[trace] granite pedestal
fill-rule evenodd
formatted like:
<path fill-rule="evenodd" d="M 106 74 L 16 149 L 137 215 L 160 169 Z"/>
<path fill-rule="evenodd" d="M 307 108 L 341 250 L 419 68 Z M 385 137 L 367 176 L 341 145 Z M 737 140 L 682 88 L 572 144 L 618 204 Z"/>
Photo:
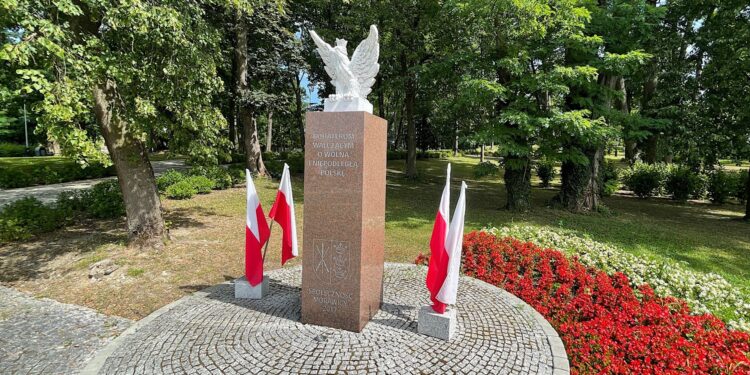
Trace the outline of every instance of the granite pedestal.
<path fill-rule="evenodd" d="M 457 310 L 453 308 L 446 309 L 445 313 L 441 314 L 434 311 L 431 306 L 422 306 L 419 311 L 418 320 L 418 333 L 448 341 L 454 337 L 457 329 Z"/>
<path fill-rule="evenodd" d="M 301 300 L 302 304 L 301 317 L 302 322 L 359 332 L 378 311 L 381 303 L 384 254 L 384 243 L 387 122 L 367 112 L 308 112 L 306 119 L 304 209 L 304 248 Z"/>
<path fill-rule="evenodd" d="M 236 299 L 262 299 L 267 292 L 268 288 L 269 280 L 267 276 L 263 276 L 263 281 L 259 284 L 255 286 L 250 285 L 245 276 L 243 276 L 235 280 L 234 285 L 234 295 Z"/>

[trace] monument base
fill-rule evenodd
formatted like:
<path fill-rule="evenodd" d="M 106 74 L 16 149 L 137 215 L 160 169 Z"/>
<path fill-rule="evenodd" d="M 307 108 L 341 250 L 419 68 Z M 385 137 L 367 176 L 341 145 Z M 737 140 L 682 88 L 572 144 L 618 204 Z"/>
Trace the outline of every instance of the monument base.
<path fill-rule="evenodd" d="M 267 292 L 269 288 L 269 278 L 266 276 L 263 277 L 263 281 L 259 284 L 255 286 L 250 285 L 245 276 L 239 278 L 234 281 L 234 293 L 235 299 L 262 299 Z"/>
<path fill-rule="evenodd" d="M 363 111 L 372 114 L 373 110 L 373 105 L 368 100 L 358 97 L 340 97 L 333 95 L 324 100 L 324 112 L 354 112 Z"/>
<path fill-rule="evenodd" d="M 434 311 L 431 306 L 422 306 L 419 312 L 418 319 L 418 333 L 424 335 L 441 339 L 447 341 L 453 338 L 455 334 L 457 325 L 457 310 L 454 308 L 448 308 L 444 314 L 439 314 Z"/>

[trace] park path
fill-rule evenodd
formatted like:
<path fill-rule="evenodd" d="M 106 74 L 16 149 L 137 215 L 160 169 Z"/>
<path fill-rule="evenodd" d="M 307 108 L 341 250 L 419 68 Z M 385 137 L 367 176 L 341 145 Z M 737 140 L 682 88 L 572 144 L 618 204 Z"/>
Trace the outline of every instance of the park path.
<path fill-rule="evenodd" d="M 81 306 L 65 304 L 49 299 L 38 299 L 10 288 L 0 286 L 0 374 L 77 374 L 98 351 L 129 327 L 133 322 L 123 318 L 106 316 L 95 311 Z"/>
<path fill-rule="evenodd" d="M 87 189 L 100 182 L 116 178 L 117 177 L 105 177 L 105 178 L 82 180 L 56 184 L 32 186 L 23 188 L 9 189 L 0 189 L 0 207 L 20 199 L 27 197 L 34 197 L 45 203 L 51 203 L 55 201 L 60 193 L 64 191 L 78 191 Z M 183 160 L 166 160 L 164 161 L 152 161 L 152 166 L 156 175 L 159 175 L 169 170 L 183 170 L 189 168 Z"/>

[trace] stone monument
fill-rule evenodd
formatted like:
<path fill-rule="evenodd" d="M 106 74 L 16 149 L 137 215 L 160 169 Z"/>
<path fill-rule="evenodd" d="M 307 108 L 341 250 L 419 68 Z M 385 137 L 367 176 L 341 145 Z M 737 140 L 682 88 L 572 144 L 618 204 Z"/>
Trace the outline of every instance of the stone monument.
<path fill-rule="evenodd" d="M 304 248 L 301 301 L 302 305 L 301 322 L 360 332 L 379 309 L 381 303 L 384 260 L 384 243 L 387 124 L 385 120 L 371 114 L 372 106 L 366 99 L 379 68 L 377 61 L 379 53 L 377 28 L 371 25 L 369 36 L 357 48 L 349 61 L 345 40 L 337 40 L 335 48 L 328 45 L 312 30 L 311 34 L 337 92 L 325 100 L 324 112 L 307 112 L 305 136 Z"/>

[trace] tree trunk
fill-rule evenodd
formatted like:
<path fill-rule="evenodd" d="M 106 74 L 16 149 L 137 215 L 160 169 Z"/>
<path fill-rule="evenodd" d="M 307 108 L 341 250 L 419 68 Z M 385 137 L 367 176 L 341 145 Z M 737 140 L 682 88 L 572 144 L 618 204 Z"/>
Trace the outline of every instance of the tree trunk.
<path fill-rule="evenodd" d="M 485 160 L 485 144 L 481 144 L 480 149 L 480 163 L 483 163 Z"/>
<path fill-rule="evenodd" d="M 267 171 L 264 165 L 257 128 L 257 123 L 256 118 L 249 113 L 246 118 L 250 119 L 249 123 L 244 123 L 245 135 L 245 144 L 246 164 L 246 168 L 255 174 L 264 176 L 267 175 Z"/>
<path fill-rule="evenodd" d="M 414 178 L 417 176 L 416 157 L 416 130 L 414 114 L 414 105 L 416 93 L 416 85 L 412 76 L 410 75 L 407 79 L 405 97 L 405 106 L 407 129 L 407 152 L 406 169 L 405 173 L 408 178 Z"/>
<path fill-rule="evenodd" d="M 643 157 L 644 162 L 649 163 L 647 164 L 652 164 L 656 163 L 658 156 L 658 142 L 659 138 L 657 134 L 652 134 L 646 138 L 645 143 L 643 149 L 644 150 Z"/>
<path fill-rule="evenodd" d="M 119 185 L 122 193 L 126 211 L 129 244 L 146 248 L 160 248 L 169 237 L 163 220 L 160 201 L 155 181 L 154 173 L 148 158 L 148 153 L 143 143 L 117 112 L 117 91 L 116 84 L 108 79 L 107 82 L 99 85 L 93 89 L 95 115 L 117 173 Z"/>
<path fill-rule="evenodd" d="M 245 94 L 249 87 L 248 70 L 248 52 L 247 48 L 248 28 L 247 22 L 238 16 L 236 27 L 236 44 L 234 53 L 235 65 L 235 70 L 234 74 L 237 85 L 236 89 L 237 93 L 237 97 L 241 98 L 239 104 L 238 116 L 244 132 L 244 139 L 246 166 L 250 171 L 259 175 L 268 175 L 263 162 L 256 120 L 245 98 Z"/>
<path fill-rule="evenodd" d="M 232 150 L 238 150 L 237 129 L 236 124 L 235 107 L 234 103 L 232 103 L 230 112 L 227 117 L 229 128 L 229 136 Z"/>
<path fill-rule="evenodd" d="M 531 184 L 531 163 L 528 157 L 505 157 L 505 166 L 504 181 L 506 189 L 507 198 L 506 209 L 516 211 L 526 211 L 530 208 Z"/>
<path fill-rule="evenodd" d="M 459 124 L 455 123 L 454 122 L 453 133 L 454 137 L 453 148 L 453 156 L 458 156 L 459 148 L 458 126 L 458 125 Z"/>
<path fill-rule="evenodd" d="M 269 111 L 268 116 L 267 130 L 266 137 L 266 152 L 271 152 L 272 150 L 272 139 L 273 117 L 273 111 Z"/>
<path fill-rule="evenodd" d="M 299 75 L 295 75 L 295 77 L 293 80 L 293 85 L 295 89 L 295 98 L 296 102 L 295 113 L 295 120 L 300 133 L 300 147 L 304 150 L 305 142 L 305 134 L 304 123 L 302 113 L 302 108 L 301 85 Z"/>
<path fill-rule="evenodd" d="M 588 159 L 588 164 L 581 164 L 569 161 L 564 161 L 561 168 L 562 180 L 562 184 L 560 192 L 556 199 L 565 209 L 574 212 L 587 212 L 596 210 L 600 204 L 601 184 L 599 171 L 603 160 L 604 153 L 602 148 L 583 151 Z"/>
<path fill-rule="evenodd" d="M 750 168 L 748 168 L 748 178 L 746 184 L 745 192 L 746 206 L 746 213 L 744 219 L 744 220 L 749 221 L 750 221 Z"/>
<path fill-rule="evenodd" d="M 637 143 L 633 140 L 625 139 L 624 144 L 625 157 L 627 161 L 630 165 L 634 164 L 636 160 L 637 147 Z"/>

